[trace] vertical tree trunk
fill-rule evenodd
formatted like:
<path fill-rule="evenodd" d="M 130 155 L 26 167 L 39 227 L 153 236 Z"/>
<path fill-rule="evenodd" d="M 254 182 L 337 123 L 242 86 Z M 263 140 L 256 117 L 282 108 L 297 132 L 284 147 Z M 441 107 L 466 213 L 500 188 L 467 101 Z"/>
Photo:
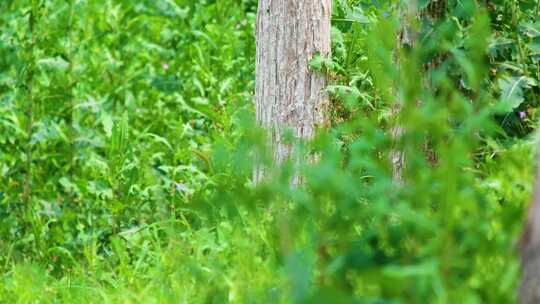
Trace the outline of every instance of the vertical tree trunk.
<path fill-rule="evenodd" d="M 418 33 L 414 25 L 415 20 L 418 19 L 422 22 L 428 21 L 433 25 L 445 17 L 448 5 L 448 0 L 432 0 L 424 9 L 419 11 L 415 0 L 405 0 L 399 8 L 399 19 L 402 23 L 398 39 L 396 63 L 400 67 L 399 50 L 406 46 L 412 48 L 416 45 Z M 389 156 L 392 168 L 392 176 L 395 184 L 403 184 L 403 172 L 405 165 L 405 154 L 397 145 L 403 134 L 403 129 L 399 122 L 396 118 L 390 131 L 390 135 L 394 141 L 394 146 L 390 152 Z M 394 118 L 398 117 L 403 105 L 399 84 L 396 87 L 397 100 L 392 109 L 391 113 Z M 428 72 L 434 69 L 444 60 L 444 54 L 440 54 L 424 65 L 424 69 Z M 428 137 L 425 144 L 426 156 L 432 163 L 436 162 L 436 157 L 430 146 Z M 431 89 L 431 79 L 423 79 L 426 83 L 426 89 Z"/>
<path fill-rule="evenodd" d="M 403 171 L 405 164 L 405 155 L 398 144 L 403 134 L 403 129 L 399 121 L 399 114 L 403 106 L 403 101 L 401 89 L 399 86 L 400 81 L 399 78 L 395 86 L 396 101 L 391 110 L 391 115 L 394 119 L 393 124 L 390 130 L 390 135 L 393 141 L 393 146 L 389 154 L 390 161 L 392 168 L 392 177 L 394 182 L 399 185 L 403 183 Z M 417 14 L 416 1 L 405 1 L 405 3 L 401 3 L 398 13 L 399 19 L 401 22 L 401 27 L 398 34 L 399 34 L 397 41 L 397 49 L 395 53 L 395 60 L 399 70 L 400 67 L 400 52 L 405 46 L 414 47 L 416 40 L 416 32 L 413 27 L 412 24 Z"/>
<path fill-rule="evenodd" d="M 330 37 L 331 31 L 331 0 L 259 0 L 256 34 L 257 41 L 255 98 L 256 110 L 256 119 L 261 126 L 268 130 L 270 144 L 273 151 L 273 160 L 275 164 L 280 164 L 289 158 L 292 153 L 292 146 L 284 141 L 282 133 L 289 128 L 298 139 L 309 139 L 313 137 L 316 127 L 323 125 L 326 121 L 326 109 L 328 101 L 328 96 L 324 89 L 326 85 L 325 77 L 310 70 L 308 64 L 314 55 L 329 56 L 331 51 Z M 263 178 L 264 169 L 258 167 L 254 173 L 254 181 L 258 182 Z"/>
<path fill-rule="evenodd" d="M 519 293 L 519 302 L 523 304 L 533 304 L 540 303 L 540 165 L 540 152 L 537 158 L 537 172 L 533 199 L 529 208 L 526 226 L 520 241 L 520 246 L 522 266 L 522 278 Z"/>

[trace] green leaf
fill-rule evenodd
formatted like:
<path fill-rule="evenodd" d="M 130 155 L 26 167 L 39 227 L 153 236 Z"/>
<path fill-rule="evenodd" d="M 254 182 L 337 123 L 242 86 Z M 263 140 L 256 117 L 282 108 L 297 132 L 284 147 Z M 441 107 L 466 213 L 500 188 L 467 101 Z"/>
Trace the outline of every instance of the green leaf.
<path fill-rule="evenodd" d="M 349 21 L 361 23 L 366 24 L 370 23 L 369 19 L 368 18 L 361 9 L 360 7 L 355 7 L 355 8 L 349 11 L 346 17 Z"/>
<path fill-rule="evenodd" d="M 333 86 L 328 86 L 328 90 L 332 95 L 336 96 L 341 100 L 342 100 L 346 107 L 352 108 L 358 105 L 362 94 L 356 87 L 352 87 L 340 85 Z"/>
<path fill-rule="evenodd" d="M 69 63 L 61 57 L 57 56 L 58 57 L 40 59 L 38 62 L 39 65 L 52 70 L 55 70 L 63 72 L 68 70 L 69 66 Z"/>
<path fill-rule="evenodd" d="M 321 71 L 323 68 L 324 61 L 323 57 L 319 54 L 317 54 L 309 61 L 309 65 L 313 70 L 317 71 Z"/>
<path fill-rule="evenodd" d="M 314 70 L 320 72 L 324 70 L 328 70 L 329 71 L 333 70 L 340 69 L 339 65 L 335 63 L 331 57 L 324 57 L 319 54 L 316 54 L 309 62 L 309 66 Z"/>
<path fill-rule="evenodd" d="M 527 46 L 531 53 L 531 55 L 540 55 L 540 41 L 534 41 L 530 43 Z"/>
<path fill-rule="evenodd" d="M 536 21 L 538 22 L 532 23 L 530 22 L 521 24 L 520 26 L 520 30 L 527 36 L 531 38 L 533 38 L 540 37 L 540 21 Z"/>
<path fill-rule="evenodd" d="M 509 112 L 513 110 L 523 103 L 524 99 L 523 92 L 523 86 L 526 85 L 526 79 L 525 75 L 520 77 L 511 77 L 501 78 L 498 83 L 499 87 L 501 91 L 500 102 L 496 109 L 502 112 Z"/>
<path fill-rule="evenodd" d="M 174 151 L 173 147 L 170 144 L 165 138 L 155 134 L 151 133 L 148 133 L 144 136 L 147 137 L 152 138 L 155 142 L 164 144 L 166 147 L 172 151 Z"/>
<path fill-rule="evenodd" d="M 104 131 L 107 137 L 111 137 L 113 129 L 114 124 L 112 116 L 109 114 L 104 112 L 101 116 L 101 122 L 103 126 Z"/>

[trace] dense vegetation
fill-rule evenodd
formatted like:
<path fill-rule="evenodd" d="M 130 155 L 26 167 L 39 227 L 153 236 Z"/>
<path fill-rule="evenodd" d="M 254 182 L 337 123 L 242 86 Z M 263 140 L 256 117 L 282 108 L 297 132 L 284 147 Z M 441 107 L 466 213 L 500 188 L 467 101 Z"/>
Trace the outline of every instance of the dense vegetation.
<path fill-rule="evenodd" d="M 5 303 L 227 303 L 513 303 L 520 271 L 515 248 L 531 190 L 540 78 L 540 2 L 529 0 L 449 1 L 447 16 L 441 19 L 420 16 L 413 26 L 419 35 L 415 44 L 396 51 L 396 38 L 402 22 L 395 1 L 340 0 L 333 1 L 333 58 L 314 57 L 310 66 L 331 78 L 332 124 L 311 143 L 297 143 L 300 151 L 316 151 L 318 162 L 277 167 L 260 186 L 250 183 L 253 154 L 265 155 L 263 132 L 254 125 L 252 104 L 255 58 L 254 28 L 257 6 L 256 0 L 1 0 L 0 9 L 0 302 Z M 394 183 L 387 154 L 395 148 L 405 151 L 404 184 Z M 388 131 L 396 122 L 404 128 L 403 138 L 395 144 Z M 391 116 L 397 95 L 404 102 L 397 122 Z M 290 179 L 300 169 L 303 179 L 301 187 L 291 187 Z M 418 1 L 420 12 L 430 1 Z"/>

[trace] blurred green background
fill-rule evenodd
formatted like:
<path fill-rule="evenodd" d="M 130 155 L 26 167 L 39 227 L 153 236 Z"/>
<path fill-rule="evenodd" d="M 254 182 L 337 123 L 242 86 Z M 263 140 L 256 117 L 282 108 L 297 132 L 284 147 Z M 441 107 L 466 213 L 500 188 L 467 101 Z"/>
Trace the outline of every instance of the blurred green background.
<path fill-rule="evenodd" d="M 299 143 L 301 153 L 316 152 L 321 156 L 319 162 L 302 164 L 303 186 L 291 189 L 289 180 L 296 164 L 275 168 L 264 183 L 255 187 L 250 182 L 253 154 L 264 148 L 264 134 L 253 121 L 256 0 L 1 0 L 0 5 L 0 303 L 304 303 L 513 303 L 520 271 L 515 248 L 530 195 L 533 175 L 540 72 L 540 42 L 539 1 L 449 1 L 444 17 L 434 18 L 422 13 L 431 3 L 418 0 L 418 16 L 410 25 L 418 35 L 415 45 L 396 50 L 398 32 L 403 26 L 397 1 L 334 0 L 331 58 L 314 58 L 310 66 L 329 77 L 332 99 L 331 128 L 322 131 L 312 143 Z M 407 155 L 403 186 L 394 184 L 387 154 L 396 148 L 388 131 L 392 126 L 392 109 L 399 98 L 404 104 L 398 120 L 405 133 L 397 145 Z"/>

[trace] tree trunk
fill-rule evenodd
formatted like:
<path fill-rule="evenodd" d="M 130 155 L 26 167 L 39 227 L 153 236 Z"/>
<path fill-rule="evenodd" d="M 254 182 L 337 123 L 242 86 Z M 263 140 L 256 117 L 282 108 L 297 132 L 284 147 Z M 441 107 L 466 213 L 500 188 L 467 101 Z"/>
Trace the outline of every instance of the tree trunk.
<path fill-rule="evenodd" d="M 390 130 L 390 135 L 393 141 L 393 146 L 389 153 L 389 157 L 392 168 L 392 176 L 393 180 L 397 185 L 401 185 L 403 181 L 403 172 L 405 164 L 405 155 L 403 151 L 399 146 L 399 142 L 403 134 L 403 129 L 399 120 L 399 114 L 403 106 L 403 99 L 400 85 L 401 81 L 399 78 L 395 85 L 396 100 L 391 110 L 391 116 L 394 120 Z M 399 70 L 402 63 L 400 63 L 401 49 L 407 46 L 411 48 L 415 46 L 417 33 L 411 24 L 412 24 L 417 14 L 416 1 L 407 1 L 400 5 L 398 13 L 399 19 L 401 22 L 401 27 L 398 34 L 399 34 L 397 41 L 397 49 L 395 53 L 395 60 Z"/>
<path fill-rule="evenodd" d="M 533 199 L 529 208 L 526 226 L 520 241 L 520 246 L 522 266 L 522 278 L 519 293 L 519 303 L 526 304 L 540 303 L 540 165 L 540 152 L 537 158 L 537 172 Z"/>
<path fill-rule="evenodd" d="M 290 130 L 297 139 L 309 139 L 313 137 L 317 126 L 325 125 L 328 100 L 328 96 L 324 89 L 326 85 L 325 77 L 309 69 L 309 62 L 314 55 L 329 56 L 331 51 L 330 37 L 331 31 L 331 0 L 259 0 L 256 34 L 257 43 L 255 100 L 256 110 L 256 118 L 259 124 L 269 132 L 269 144 L 273 151 L 273 164 L 281 164 L 292 155 L 292 146 L 284 141 L 283 134 L 284 130 Z M 264 168 L 257 168 L 254 173 L 254 182 L 259 182 L 264 176 Z"/>
<path fill-rule="evenodd" d="M 422 22 L 428 19 L 432 26 L 446 15 L 448 4 L 448 0 L 434 0 L 429 3 L 425 9 L 419 11 L 415 0 L 405 1 L 399 8 L 399 18 L 402 24 L 399 32 L 396 59 L 396 64 L 400 67 L 400 50 L 405 47 L 414 48 L 416 44 L 419 34 L 415 28 L 414 24 L 417 18 Z M 390 130 L 390 135 L 394 142 L 394 145 L 389 154 L 390 161 L 392 168 L 392 176 L 395 183 L 399 185 L 403 183 L 403 171 L 405 167 L 405 153 L 397 146 L 403 134 L 403 129 L 398 119 L 401 110 L 403 106 L 403 99 L 399 86 L 400 80 L 396 86 L 396 101 L 392 109 L 391 114 L 395 120 L 393 125 Z M 440 54 L 424 65 L 425 72 L 428 72 L 436 68 L 444 59 L 444 54 Z M 436 157 L 430 146 L 429 138 L 427 137 L 425 147 L 426 157 L 432 163 L 436 163 Z M 426 83 L 426 89 L 431 89 L 431 79 L 423 79 Z"/>

